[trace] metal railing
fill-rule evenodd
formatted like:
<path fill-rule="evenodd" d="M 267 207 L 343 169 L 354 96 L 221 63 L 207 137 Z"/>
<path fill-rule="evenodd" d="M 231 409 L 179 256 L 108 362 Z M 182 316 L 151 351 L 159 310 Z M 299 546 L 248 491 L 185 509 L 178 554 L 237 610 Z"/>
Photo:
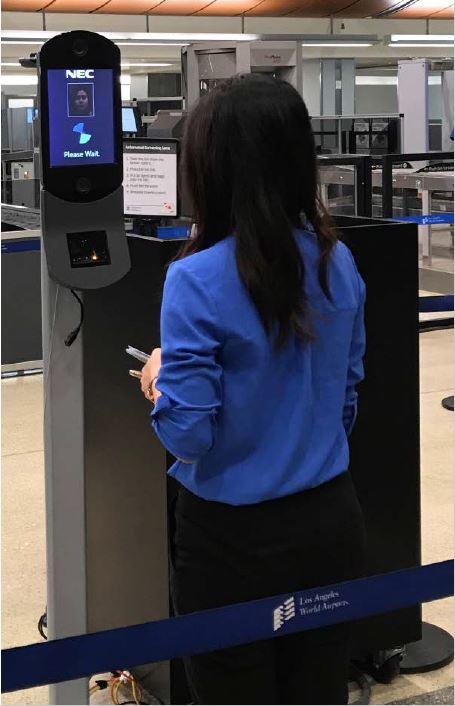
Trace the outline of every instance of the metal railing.
<path fill-rule="evenodd" d="M 328 166 L 354 167 L 352 184 L 354 188 L 354 215 L 366 217 L 371 217 L 372 213 L 372 158 L 367 155 L 340 155 L 318 156 L 318 160 L 319 166 L 330 167 Z"/>
<path fill-rule="evenodd" d="M 409 162 L 418 161 L 418 162 L 453 160 L 454 156 L 454 152 L 428 152 L 424 153 L 413 153 L 391 154 L 385 155 L 379 158 L 382 165 L 382 218 L 393 218 L 393 191 L 394 187 L 393 174 L 393 168 L 395 164 L 400 164 L 404 162 Z"/>

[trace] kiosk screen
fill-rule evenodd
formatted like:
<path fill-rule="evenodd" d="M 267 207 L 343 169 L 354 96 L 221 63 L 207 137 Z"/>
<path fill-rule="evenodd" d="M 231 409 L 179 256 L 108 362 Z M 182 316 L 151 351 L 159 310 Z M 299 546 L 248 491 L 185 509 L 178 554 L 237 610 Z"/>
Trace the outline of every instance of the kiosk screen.
<path fill-rule="evenodd" d="M 79 166 L 115 163 L 114 134 L 113 73 L 112 69 L 48 69 L 47 74 L 49 126 L 50 167 Z"/>
<path fill-rule="evenodd" d="M 124 139 L 123 148 L 124 172 L 124 213 L 128 216 L 177 216 L 177 142 L 170 140 L 142 140 L 137 138 L 130 141 Z"/>

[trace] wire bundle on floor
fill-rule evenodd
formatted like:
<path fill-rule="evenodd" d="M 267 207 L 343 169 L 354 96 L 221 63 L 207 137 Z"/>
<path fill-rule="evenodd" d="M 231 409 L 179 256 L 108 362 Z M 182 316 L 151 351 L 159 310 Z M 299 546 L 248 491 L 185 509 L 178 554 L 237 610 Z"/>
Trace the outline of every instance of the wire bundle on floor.
<path fill-rule="evenodd" d="M 142 691 L 136 680 L 128 671 L 125 670 L 121 671 L 113 672 L 113 677 L 110 681 L 110 694 L 112 703 L 118 706 L 123 706 L 123 704 L 138 704 L 145 703 L 141 701 Z M 127 685 L 131 688 L 132 696 L 134 700 L 123 702 L 118 701 L 119 691 L 122 685 L 126 686 Z"/>

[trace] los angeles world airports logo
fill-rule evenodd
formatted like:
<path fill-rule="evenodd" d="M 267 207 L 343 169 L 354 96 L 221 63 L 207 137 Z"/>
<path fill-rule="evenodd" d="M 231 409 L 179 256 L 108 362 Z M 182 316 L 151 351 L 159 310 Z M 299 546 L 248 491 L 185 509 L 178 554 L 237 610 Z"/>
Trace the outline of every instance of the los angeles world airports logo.
<path fill-rule="evenodd" d="M 293 596 L 287 600 L 276 608 L 273 613 L 273 627 L 274 631 L 276 631 L 283 627 L 284 623 L 296 617 L 296 608 L 295 599 Z"/>
<path fill-rule="evenodd" d="M 92 136 L 89 134 L 85 132 L 85 127 L 83 122 L 81 122 L 76 124 L 73 128 L 73 132 L 79 134 L 79 144 L 82 145 L 87 144 L 90 140 Z"/>

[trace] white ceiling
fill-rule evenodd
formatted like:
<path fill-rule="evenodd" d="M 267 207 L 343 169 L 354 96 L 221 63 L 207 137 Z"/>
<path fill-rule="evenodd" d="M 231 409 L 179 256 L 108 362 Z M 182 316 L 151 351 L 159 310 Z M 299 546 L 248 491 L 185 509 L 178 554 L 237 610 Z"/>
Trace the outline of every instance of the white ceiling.
<path fill-rule="evenodd" d="M 148 29 L 145 16 L 93 15 L 72 15 L 55 13 L 45 15 L 45 29 L 53 31 L 67 31 L 71 29 L 88 29 L 93 31 L 152 32 L 168 32 L 239 33 L 243 30 L 241 18 L 181 17 L 150 17 Z M 423 47 L 393 48 L 381 43 L 370 47 L 331 47 L 304 47 L 304 57 L 310 58 L 325 57 L 356 57 L 361 65 L 383 63 L 395 65 L 397 58 L 426 56 L 432 58 L 453 56 L 453 48 Z M 386 43 L 386 37 L 391 34 L 424 34 L 428 31 L 433 34 L 453 34 L 453 23 L 449 21 L 390 20 L 336 20 L 333 24 L 334 34 L 376 34 L 381 41 Z M 140 64 L 136 66 L 125 66 L 124 70 L 132 75 L 157 71 L 180 71 L 180 46 L 135 46 L 120 46 L 123 64 Z M 245 33 L 302 34 L 330 34 L 330 21 L 323 19 L 298 19 L 258 18 L 246 20 L 243 29 Z M 43 30 L 43 16 L 39 13 L 2 12 L 2 30 Z M 13 44 L 2 42 L 2 63 L 13 63 L 39 49 L 40 43 Z M 8 74 L 28 71 L 17 66 L 2 66 L 3 72 Z M 166 67 L 154 66 L 143 66 L 154 62 L 170 64 Z"/>

